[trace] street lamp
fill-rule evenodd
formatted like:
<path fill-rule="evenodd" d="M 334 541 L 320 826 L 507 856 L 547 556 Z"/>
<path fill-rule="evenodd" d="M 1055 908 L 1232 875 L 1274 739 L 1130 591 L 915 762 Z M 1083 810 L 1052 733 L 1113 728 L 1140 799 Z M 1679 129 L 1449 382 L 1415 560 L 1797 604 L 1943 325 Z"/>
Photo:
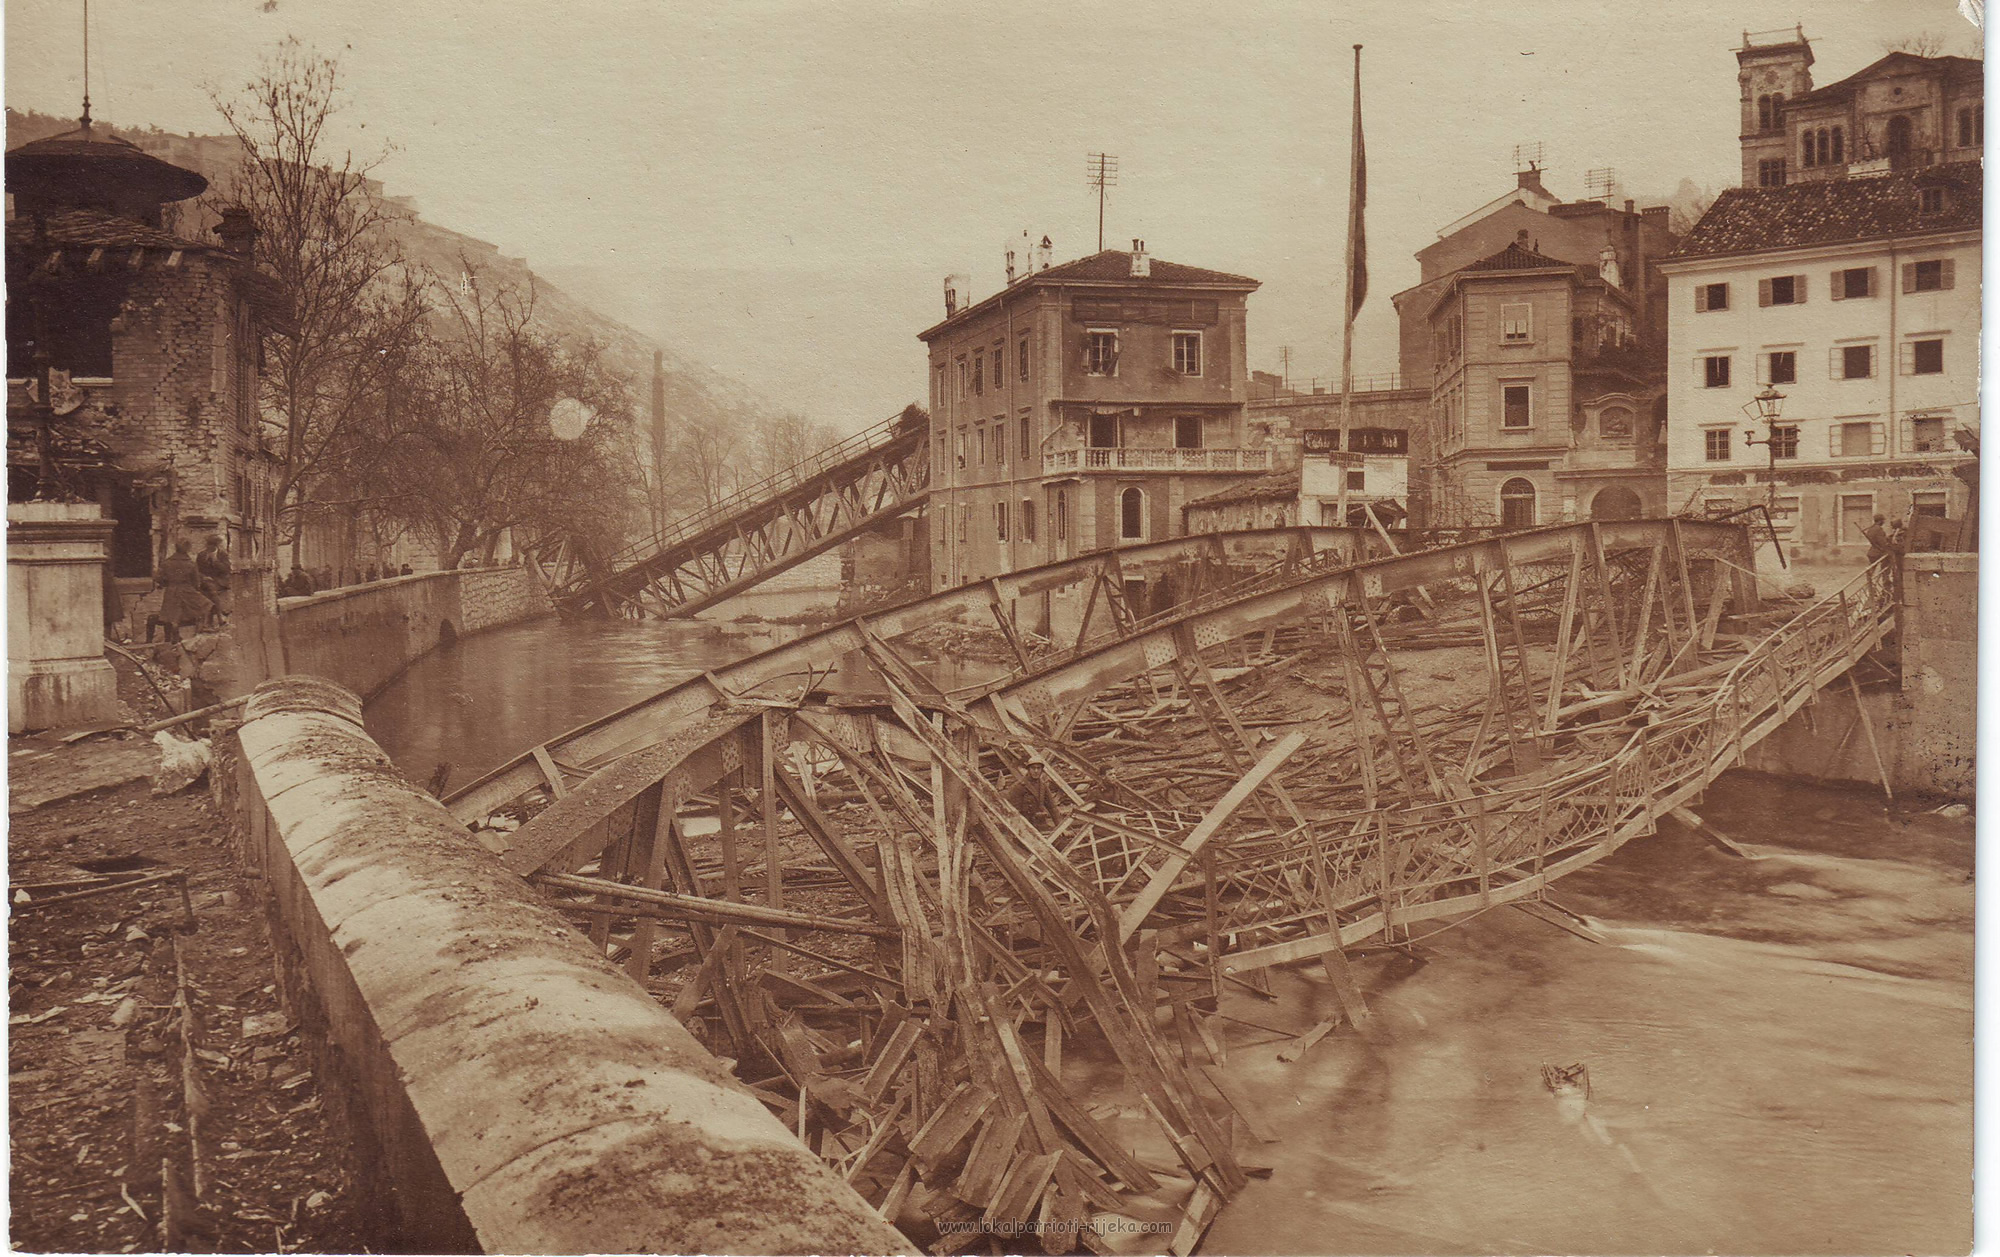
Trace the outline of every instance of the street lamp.
<path fill-rule="evenodd" d="M 1765 445 L 1767 449 L 1767 514 L 1775 509 L 1775 432 L 1786 396 L 1768 385 L 1743 408 L 1747 414 L 1754 405 L 1757 418 L 1765 424 L 1765 435 L 1760 441 L 1754 429 L 1747 429 L 1744 433 L 1746 446 Z"/>

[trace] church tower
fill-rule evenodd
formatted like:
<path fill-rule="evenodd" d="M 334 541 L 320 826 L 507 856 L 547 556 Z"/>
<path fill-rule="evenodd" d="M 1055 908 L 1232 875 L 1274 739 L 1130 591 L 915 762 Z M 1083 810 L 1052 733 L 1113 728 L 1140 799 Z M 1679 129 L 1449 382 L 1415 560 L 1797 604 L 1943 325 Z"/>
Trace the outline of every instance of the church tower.
<path fill-rule="evenodd" d="M 1786 161 L 1790 151 L 1783 117 L 1784 102 L 1808 94 L 1813 88 L 1811 70 L 1813 54 L 1800 26 L 1789 31 L 1744 33 L 1743 45 L 1737 52 L 1741 98 L 1742 185 L 1747 187 L 1782 186 L 1787 180 Z"/>

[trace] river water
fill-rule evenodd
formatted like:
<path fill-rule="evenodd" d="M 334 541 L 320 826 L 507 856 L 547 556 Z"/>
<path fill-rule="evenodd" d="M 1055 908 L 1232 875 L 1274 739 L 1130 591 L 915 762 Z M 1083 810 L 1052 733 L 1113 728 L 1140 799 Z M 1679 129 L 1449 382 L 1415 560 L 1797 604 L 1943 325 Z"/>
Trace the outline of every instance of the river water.
<path fill-rule="evenodd" d="M 1229 1053 L 1229 1072 L 1273 1141 L 1251 1149 L 1274 1167 L 1221 1212 L 1202 1251 L 1282 1253 L 1857 1253 L 1966 1251 L 1971 1241 L 1973 840 L 1971 820 L 1885 811 L 1879 796 L 1734 774 L 1715 784 L 1698 810 L 1757 856 L 1740 860 L 1670 825 L 1556 886 L 1554 898 L 1589 919 L 1606 943 L 1589 942 L 1507 907 L 1463 921 L 1402 956 L 1360 960 L 1377 1029 L 1369 1038 L 1338 1031 L 1291 1065 L 1246 1030 Z M 775 633 L 720 640 L 699 624 L 558 624 L 546 621 L 480 634 L 419 661 L 366 709 L 370 728 L 403 768 L 420 779 L 448 759 L 461 783 L 543 738 L 778 639 Z M 1315 970 L 1274 974 L 1275 1003 L 1232 994 L 1222 1011 L 1302 1029 L 1335 1014 L 1332 995 Z M 1542 1065 L 1586 1065 L 1591 1094 L 1554 1096 L 1543 1084 Z M 1120 1104 L 1119 1079 L 1100 1068 L 1091 1103 Z"/>

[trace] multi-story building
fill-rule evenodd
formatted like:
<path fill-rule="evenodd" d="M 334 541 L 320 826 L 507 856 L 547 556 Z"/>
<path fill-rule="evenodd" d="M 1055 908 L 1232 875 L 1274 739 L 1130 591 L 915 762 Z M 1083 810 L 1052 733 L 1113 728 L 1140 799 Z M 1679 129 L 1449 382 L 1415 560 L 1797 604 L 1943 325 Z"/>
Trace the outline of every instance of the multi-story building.
<path fill-rule="evenodd" d="M 1880 175 L 1725 190 L 1665 265 L 1671 301 L 1668 472 L 1672 507 L 1719 513 L 1758 503 L 1770 505 L 1793 557 L 1837 561 L 1866 554 L 1861 531 L 1875 514 L 1961 515 L 1967 488 L 1953 471 L 1977 460 L 1955 440 L 1961 429 L 1977 433 L 1982 183 L 1979 162 L 1955 162 Z M 1753 398 L 1768 389 L 1782 396 L 1777 424 L 1761 421 Z"/>
<path fill-rule="evenodd" d="M 1152 258 L 1137 240 L 1130 251 L 1107 250 L 1063 265 L 1049 266 L 1045 252 L 994 295 L 962 307 L 955 281 L 946 281 L 946 319 L 919 334 L 929 350 L 934 479 L 930 503 L 934 586 L 942 588 L 1096 549 L 1181 535 L 1182 505 L 1228 482 L 1268 471 L 1270 451 L 1246 440 L 1246 300 L 1258 281 Z"/>
<path fill-rule="evenodd" d="M 1248 414 L 1252 442 L 1272 445 L 1274 459 L 1286 467 L 1258 484 L 1259 502 L 1289 483 L 1295 499 L 1283 522 L 1332 525 L 1342 522 L 1339 505 L 1344 497 L 1350 520 L 1364 507 L 1380 507 L 1384 518 L 1400 521 L 1408 516 L 1410 430 L 1426 421 L 1430 403 L 1430 388 L 1405 388 L 1399 376 L 1370 377 L 1354 381 L 1342 438 L 1342 404 L 1336 385 L 1316 381 L 1302 390 L 1288 388 L 1275 376 L 1255 371 Z M 1186 517 L 1191 531 L 1213 531 L 1214 510 L 1189 509 Z M 1250 501 L 1239 494 L 1224 492 L 1223 503 Z M 1208 506 L 1218 505 L 1212 494 Z"/>
<path fill-rule="evenodd" d="M 1428 526 L 1495 524 L 1516 528 L 1575 518 L 1632 518 L 1664 508 L 1664 456 L 1659 443 L 1664 388 L 1657 356 L 1641 337 L 1641 304 L 1624 286 L 1610 250 L 1600 267 L 1579 266 L 1535 251 L 1525 230 L 1514 243 L 1451 274 L 1426 311 L 1438 351 L 1428 441 Z"/>
<path fill-rule="evenodd" d="M 269 561 L 269 506 L 276 461 L 263 445 L 257 395 L 261 332 L 289 319 L 281 295 L 251 261 L 256 228 L 245 211 L 224 210 L 213 243 L 184 238 L 162 227 L 164 207 L 200 194 L 206 179 L 95 130 L 86 115 L 80 130 L 18 146 L 5 154 L 10 213 L 6 224 L 9 501 L 39 497 L 96 501 L 113 524 L 111 569 L 133 595 L 148 590 L 155 565 L 177 541 L 221 533 L 240 566 Z"/>
<path fill-rule="evenodd" d="M 1401 380 L 1433 392 L 1432 419 L 1410 427 L 1410 512 L 1418 525 L 1486 524 L 1529 516 L 1541 523 L 1609 511 L 1656 510 L 1665 502 L 1654 410 L 1664 389 L 1666 304 L 1658 263 L 1677 243 L 1666 206 L 1616 208 L 1598 199 L 1564 203 L 1543 186 L 1538 169 L 1520 172 L 1515 190 L 1446 226 L 1418 255 L 1421 282 L 1393 297 L 1399 315 Z M 1562 324 L 1497 344 L 1498 362 L 1481 364 L 1464 318 L 1450 319 L 1452 302 L 1481 304 L 1502 290 L 1518 290 L 1541 318 L 1558 317 L 1552 303 L 1578 307 Z M 1506 409 L 1510 394 L 1491 380 L 1469 388 L 1446 377 L 1465 368 L 1477 379 L 1488 365 L 1510 370 L 1528 363 L 1531 356 L 1554 374 L 1533 397 L 1536 414 L 1524 427 L 1519 406 L 1523 381 L 1514 380 L 1513 412 Z M 1599 318 L 1598 306 L 1626 340 L 1607 345 L 1602 328 L 1573 321 Z M 1503 510 L 1498 487 L 1516 482 Z"/>
<path fill-rule="evenodd" d="M 1837 83 L 1815 89 L 1812 78 L 1813 53 L 1801 27 L 1786 31 L 1746 36 L 1738 52 L 1741 119 L 1742 184 L 1746 187 L 1767 187 L 1980 159 L 1983 149 L 1983 63 L 1977 59 L 1893 52 Z"/>

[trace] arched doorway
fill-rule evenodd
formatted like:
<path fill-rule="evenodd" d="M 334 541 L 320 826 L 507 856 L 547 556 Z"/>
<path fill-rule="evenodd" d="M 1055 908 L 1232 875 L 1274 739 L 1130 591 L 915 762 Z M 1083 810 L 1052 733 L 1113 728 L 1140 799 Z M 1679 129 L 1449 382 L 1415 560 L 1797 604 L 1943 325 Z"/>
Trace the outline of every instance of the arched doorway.
<path fill-rule="evenodd" d="M 1501 526 L 1509 529 L 1533 527 L 1536 521 L 1536 489 L 1532 482 L 1524 478 L 1514 477 L 1502 484 L 1500 492 Z"/>
<path fill-rule="evenodd" d="M 1887 127 L 1886 144 L 1892 169 L 1905 169 L 1912 163 L 1912 125 L 1908 116 L 1897 116 L 1890 119 Z"/>
<path fill-rule="evenodd" d="M 1643 513 L 1643 502 L 1639 495 L 1628 486 L 1612 485 L 1598 491 L 1592 500 L 1590 508 L 1590 516 L 1593 520 L 1606 521 L 1639 519 Z"/>

